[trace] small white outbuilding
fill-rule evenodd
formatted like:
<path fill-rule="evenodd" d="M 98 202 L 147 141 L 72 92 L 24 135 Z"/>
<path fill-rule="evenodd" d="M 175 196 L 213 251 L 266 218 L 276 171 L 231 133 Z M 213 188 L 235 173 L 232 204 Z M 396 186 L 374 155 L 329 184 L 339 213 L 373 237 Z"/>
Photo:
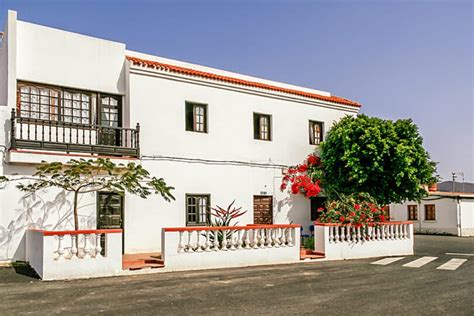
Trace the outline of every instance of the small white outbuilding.
<path fill-rule="evenodd" d="M 471 183 L 452 183 L 452 181 L 447 181 L 439 184 L 436 190 L 430 191 L 428 196 L 419 202 L 413 201 L 407 201 L 402 204 L 390 204 L 390 219 L 397 221 L 410 220 L 414 222 L 414 231 L 419 233 L 447 234 L 465 237 L 474 236 L 474 192 L 470 192 L 474 185 Z"/>

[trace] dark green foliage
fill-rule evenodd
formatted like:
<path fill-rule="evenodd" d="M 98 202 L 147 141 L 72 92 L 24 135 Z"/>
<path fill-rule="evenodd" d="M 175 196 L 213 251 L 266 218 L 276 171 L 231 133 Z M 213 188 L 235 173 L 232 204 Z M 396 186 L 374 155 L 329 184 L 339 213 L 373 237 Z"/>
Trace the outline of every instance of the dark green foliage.
<path fill-rule="evenodd" d="M 360 115 L 356 117 L 347 116 L 334 125 L 329 132 L 326 139 L 321 145 L 321 157 L 324 171 L 323 178 L 323 187 L 327 195 L 334 198 L 335 192 L 346 194 L 352 194 L 362 192 L 367 192 L 380 204 L 398 203 L 404 200 L 419 200 L 427 194 L 423 186 L 436 181 L 436 163 L 430 160 L 429 155 L 422 145 L 423 140 L 419 133 L 417 126 L 410 120 L 402 120 L 392 121 Z"/>

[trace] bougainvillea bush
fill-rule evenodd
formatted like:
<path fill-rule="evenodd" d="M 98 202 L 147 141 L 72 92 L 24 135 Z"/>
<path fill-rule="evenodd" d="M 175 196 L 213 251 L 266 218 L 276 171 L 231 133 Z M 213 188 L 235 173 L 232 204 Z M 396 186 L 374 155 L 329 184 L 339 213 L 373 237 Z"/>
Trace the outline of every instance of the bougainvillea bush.
<path fill-rule="evenodd" d="M 355 226 L 372 226 L 379 222 L 384 222 L 386 219 L 386 215 L 382 206 L 377 205 L 374 199 L 369 194 L 363 193 L 346 196 L 341 196 L 336 200 L 328 201 L 325 208 L 317 209 L 320 214 L 319 221 L 325 223 L 332 223 L 351 224 Z"/>
<path fill-rule="evenodd" d="M 293 167 L 288 168 L 286 175 L 283 178 L 280 189 L 283 191 L 287 190 L 293 194 L 301 194 L 308 198 L 314 197 L 318 196 L 321 191 L 321 184 L 322 170 L 320 158 L 314 154 L 310 154 L 303 163 Z"/>

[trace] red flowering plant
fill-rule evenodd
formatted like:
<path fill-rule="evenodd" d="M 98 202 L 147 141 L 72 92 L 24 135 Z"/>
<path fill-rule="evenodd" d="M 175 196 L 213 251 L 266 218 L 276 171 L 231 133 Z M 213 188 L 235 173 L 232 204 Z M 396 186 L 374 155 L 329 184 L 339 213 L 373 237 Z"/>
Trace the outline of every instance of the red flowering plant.
<path fill-rule="evenodd" d="M 387 218 L 383 206 L 378 205 L 370 195 L 366 193 L 361 193 L 357 194 L 353 194 L 348 196 L 341 196 L 336 200 L 328 201 L 325 208 L 318 209 L 318 212 L 320 212 L 319 221 L 323 223 L 330 223 L 351 224 L 357 227 L 366 226 L 373 226 L 380 222 L 384 222 Z"/>
<path fill-rule="evenodd" d="M 211 217 L 209 220 L 209 226 L 218 227 L 222 227 L 237 226 L 238 222 L 236 222 L 231 226 L 231 221 L 235 219 L 244 215 L 248 211 L 242 211 L 242 207 L 234 207 L 235 200 L 225 209 L 217 205 L 211 209 L 210 213 Z M 224 238 L 224 233 L 221 229 L 217 233 L 217 239 L 221 245 Z M 225 235 L 226 240 L 230 240 L 232 237 L 232 233 L 228 230 Z M 214 243 L 214 234 L 209 235 L 210 242 Z M 202 235 L 205 236 L 205 234 Z"/>
<path fill-rule="evenodd" d="M 288 168 L 287 172 L 283 178 L 280 188 L 281 192 L 287 190 L 293 194 L 301 194 L 308 198 L 314 197 L 318 196 L 321 190 L 320 181 L 322 174 L 322 167 L 320 158 L 314 154 L 310 154 L 303 163 L 293 167 Z"/>

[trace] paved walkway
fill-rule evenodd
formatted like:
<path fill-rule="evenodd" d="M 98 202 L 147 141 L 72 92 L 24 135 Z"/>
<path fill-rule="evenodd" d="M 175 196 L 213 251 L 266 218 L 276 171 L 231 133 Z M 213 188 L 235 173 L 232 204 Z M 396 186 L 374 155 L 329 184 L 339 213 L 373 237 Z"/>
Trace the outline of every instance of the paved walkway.
<path fill-rule="evenodd" d="M 72 281 L 42 282 L 25 276 L 14 274 L 12 269 L 0 269 L 0 315 L 14 315 L 31 313 L 37 315 L 60 314 L 88 314 L 92 313 L 142 315 L 154 314 L 177 315 L 195 314 L 246 315 L 286 315 L 290 314 L 355 315 L 474 315 L 474 257 L 460 254 L 474 254 L 474 239 L 437 236 L 416 236 L 416 255 L 391 261 L 385 258 L 343 261 L 304 263 L 290 265 L 176 273 L 169 273 Z M 411 262 L 422 262 L 413 266 L 403 266 Z M 451 259 L 464 259 L 462 263 Z M 374 264 L 381 261 L 387 264 Z M 445 269 L 438 269 L 444 265 Z"/>

